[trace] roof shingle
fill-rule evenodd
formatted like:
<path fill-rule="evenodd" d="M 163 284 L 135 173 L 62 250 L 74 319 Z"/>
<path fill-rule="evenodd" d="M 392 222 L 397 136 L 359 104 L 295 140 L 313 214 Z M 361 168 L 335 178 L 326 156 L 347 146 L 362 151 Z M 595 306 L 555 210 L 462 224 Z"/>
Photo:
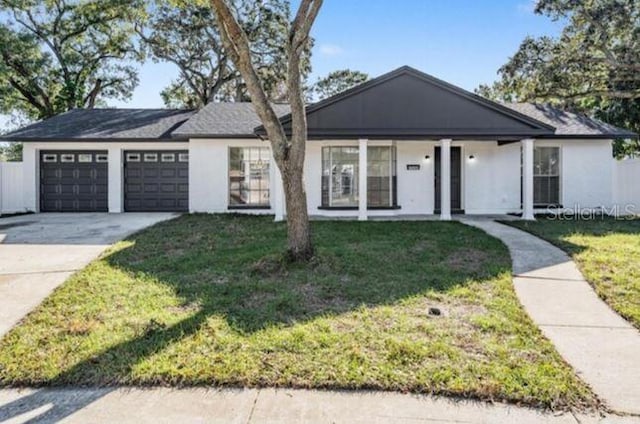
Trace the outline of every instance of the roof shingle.
<path fill-rule="evenodd" d="M 175 129 L 194 115 L 195 111 L 191 110 L 161 109 L 75 109 L 70 111 L 0 136 L 0 139 L 21 141 L 54 140 L 133 140 L 148 139 L 168 140 Z"/>
<path fill-rule="evenodd" d="M 262 124 L 251 102 L 240 102 L 238 103 L 211 103 L 207 105 L 199 111 L 184 124 L 172 133 L 174 137 L 205 137 L 209 136 L 220 137 L 226 136 L 235 137 L 253 137 L 255 128 Z M 290 109 L 289 105 L 277 104 L 272 104 L 274 110 L 278 116 L 283 116 L 289 113 Z"/>
<path fill-rule="evenodd" d="M 622 137 L 635 137 L 638 135 L 626 129 L 619 128 L 588 116 L 567 111 L 548 105 L 525 103 L 507 103 L 506 106 L 516 111 L 548 124 L 556 128 L 555 135 L 564 136 L 599 136 Z"/>

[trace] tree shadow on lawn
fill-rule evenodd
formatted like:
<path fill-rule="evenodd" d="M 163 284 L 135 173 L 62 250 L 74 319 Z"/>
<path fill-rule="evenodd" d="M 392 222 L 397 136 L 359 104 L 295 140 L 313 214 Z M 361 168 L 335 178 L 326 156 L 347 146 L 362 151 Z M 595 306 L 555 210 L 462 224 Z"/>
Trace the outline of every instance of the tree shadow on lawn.
<path fill-rule="evenodd" d="M 86 384 L 109 385 L 125 382 L 136 364 L 197 332 L 211 316 L 223 316 L 234 330 L 247 335 L 274 326 L 289 326 L 322 316 L 342 314 L 364 306 L 390 305 L 409 297 L 429 292 L 443 294 L 472 280 L 490 279 L 510 270 L 509 256 L 503 244 L 479 231 L 458 223 L 420 222 L 314 222 L 313 227 L 317 256 L 308 264 L 290 264 L 278 253 L 284 250 L 286 235 L 285 224 L 274 224 L 269 217 L 221 216 L 190 215 L 157 225 L 130 237 L 130 245 L 103 258 L 110 266 L 135 276 L 137 282 L 153 281 L 169 287 L 182 301 L 181 307 L 194 312 L 171 326 L 152 320 L 141 335 L 111 347 L 61 373 L 48 384 Z"/>

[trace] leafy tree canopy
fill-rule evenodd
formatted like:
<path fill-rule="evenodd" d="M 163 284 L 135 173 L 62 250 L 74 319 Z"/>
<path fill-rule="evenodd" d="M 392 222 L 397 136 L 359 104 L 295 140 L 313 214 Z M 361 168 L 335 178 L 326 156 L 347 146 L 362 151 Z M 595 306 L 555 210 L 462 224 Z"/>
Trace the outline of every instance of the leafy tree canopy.
<path fill-rule="evenodd" d="M 477 91 L 481 95 L 504 101 L 544 102 L 584 112 L 618 126 L 640 131 L 640 3 L 636 0 L 539 0 L 534 12 L 567 22 L 559 37 L 525 38 L 515 55 L 498 71 L 500 79 L 491 86 L 480 86 Z M 615 143 L 615 156 L 622 156 L 639 151 L 637 142 L 620 140 Z"/>
<path fill-rule="evenodd" d="M 246 86 L 224 48 L 213 12 L 208 2 L 180 0 L 158 0 L 152 5 L 146 25 L 138 25 L 138 32 L 145 46 L 156 61 L 165 61 L 175 64 L 179 70 L 179 77 L 163 90 L 162 96 L 166 106 L 197 108 L 213 101 L 249 101 Z M 271 100 L 280 101 L 285 100 L 286 58 L 284 48 L 288 35 L 290 19 L 290 6 L 288 0 L 235 0 L 230 3 L 251 45 L 253 63 Z M 303 70 L 305 77 L 310 72 L 309 47 L 304 54 Z"/>
<path fill-rule="evenodd" d="M 311 88 L 311 94 L 317 98 L 318 101 L 332 96 L 349 89 L 366 81 L 370 78 L 367 74 L 356 70 L 344 69 L 342 70 L 333 71 L 323 78 L 320 78 Z"/>
<path fill-rule="evenodd" d="M 101 0 L 85 1 L 63 0 L 0 0 L 0 113 L 10 114 L 17 113 L 32 119 L 43 119 L 74 108 L 91 108 L 108 98 L 123 99 L 129 98 L 138 81 L 136 71 L 129 61 L 139 59 L 131 36 L 133 29 L 131 20 L 142 11 L 141 0 Z"/>

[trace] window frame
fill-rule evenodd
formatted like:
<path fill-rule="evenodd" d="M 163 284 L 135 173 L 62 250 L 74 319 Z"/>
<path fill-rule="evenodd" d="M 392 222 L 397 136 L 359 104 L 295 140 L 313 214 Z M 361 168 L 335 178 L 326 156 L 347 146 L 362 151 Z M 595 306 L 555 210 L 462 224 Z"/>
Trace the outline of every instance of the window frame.
<path fill-rule="evenodd" d="M 175 153 L 161 153 L 160 157 L 160 161 L 164 163 L 167 163 L 176 162 L 176 160 Z"/>
<path fill-rule="evenodd" d="M 79 153 L 77 156 L 77 162 L 80 163 L 93 163 L 93 154 L 91 153 Z M 84 159 L 82 158 L 87 159 L 88 156 L 88 160 L 82 160 Z"/>
<path fill-rule="evenodd" d="M 154 152 L 150 152 L 148 153 L 144 153 L 143 156 L 143 162 L 147 163 L 154 163 L 158 162 L 158 153 Z"/>
<path fill-rule="evenodd" d="M 334 205 L 332 196 L 333 184 L 333 180 L 332 175 L 325 176 L 325 165 L 328 161 L 328 169 L 333 169 L 333 156 L 330 149 L 351 148 L 356 149 L 359 153 L 359 145 L 354 145 L 342 144 L 340 145 L 332 145 L 322 146 L 321 151 L 321 182 L 320 186 L 321 194 L 321 203 L 318 209 L 323 210 L 355 210 L 359 209 L 359 205 L 350 205 L 346 206 Z M 367 210 L 387 210 L 400 209 L 397 200 L 397 148 L 395 144 L 371 144 L 367 146 L 367 180 L 370 176 L 368 170 L 370 157 L 369 152 L 369 148 L 386 148 L 390 149 L 389 162 L 389 206 L 373 205 L 369 205 L 369 195 L 370 185 L 367 183 Z M 355 166 L 357 166 L 358 180 L 355 185 L 359 190 L 359 174 L 361 171 L 359 168 L 359 159 Z M 329 151 L 328 160 L 324 160 L 327 155 Z M 325 183 L 325 177 L 329 178 Z M 360 193 L 357 194 L 359 199 Z"/>
<path fill-rule="evenodd" d="M 538 178 L 557 178 L 558 182 L 557 202 L 549 202 L 547 197 L 546 202 L 537 202 L 534 196 L 534 209 L 554 207 L 562 207 L 562 148 L 558 145 L 539 145 L 534 147 L 534 156 L 533 179 L 533 192 L 535 197 L 536 189 L 536 182 Z M 535 160 L 535 149 L 553 149 L 557 154 L 557 173 L 542 174 L 536 173 Z"/>
<path fill-rule="evenodd" d="M 227 209 L 231 210 L 248 209 L 257 209 L 268 210 L 272 208 L 271 204 L 272 198 L 271 151 L 269 147 L 263 146 L 229 146 L 227 150 Z M 263 203 L 235 203 L 232 194 L 237 192 L 241 197 L 243 190 L 241 187 L 237 189 L 232 189 L 233 182 L 231 173 L 234 170 L 232 164 L 232 150 L 237 149 L 243 150 L 242 158 L 237 161 L 243 176 L 248 172 L 250 181 L 260 180 L 259 189 L 244 189 L 250 194 L 257 191 L 260 200 L 266 192 L 267 197 L 267 201 Z M 257 150 L 257 155 L 258 159 L 251 159 L 252 155 L 252 150 Z M 258 176 L 254 164 L 263 168 Z M 266 181 L 262 178 L 263 174 L 267 176 Z M 245 155 L 249 158 L 244 160 Z M 267 185 L 264 188 L 263 184 Z"/>
<path fill-rule="evenodd" d="M 76 161 L 76 155 L 73 153 L 61 153 L 60 156 L 60 162 L 63 163 L 75 163 Z M 70 156 L 70 161 L 69 159 Z"/>

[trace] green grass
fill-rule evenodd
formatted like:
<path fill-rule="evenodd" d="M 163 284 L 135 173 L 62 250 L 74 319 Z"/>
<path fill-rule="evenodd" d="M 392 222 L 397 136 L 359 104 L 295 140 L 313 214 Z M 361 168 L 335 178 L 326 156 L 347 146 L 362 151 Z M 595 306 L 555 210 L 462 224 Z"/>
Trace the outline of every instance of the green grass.
<path fill-rule="evenodd" d="M 312 227 L 317 254 L 309 265 L 291 264 L 282 259 L 286 234 L 285 226 L 269 217 L 190 215 L 156 225 L 121 242 L 54 292 L 44 303 L 0 342 L 0 384 L 7 385 L 111 384 L 273 386 L 316 388 L 394 390 L 500 400 L 550 407 L 589 407 L 598 405 L 592 393 L 583 385 L 520 308 L 511 285 L 509 254 L 503 244 L 480 231 L 454 222 L 313 222 Z M 430 307 L 440 308 L 442 316 L 430 316 Z"/>
<path fill-rule="evenodd" d="M 534 222 L 517 221 L 508 223 L 547 240 L 569 253 L 576 262 L 587 280 L 592 284 L 599 296 L 621 315 L 631 322 L 635 327 L 640 328 L 640 219 L 627 219 L 599 218 L 591 220 L 554 220 L 550 218 L 541 218 Z"/>

